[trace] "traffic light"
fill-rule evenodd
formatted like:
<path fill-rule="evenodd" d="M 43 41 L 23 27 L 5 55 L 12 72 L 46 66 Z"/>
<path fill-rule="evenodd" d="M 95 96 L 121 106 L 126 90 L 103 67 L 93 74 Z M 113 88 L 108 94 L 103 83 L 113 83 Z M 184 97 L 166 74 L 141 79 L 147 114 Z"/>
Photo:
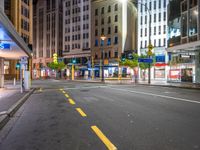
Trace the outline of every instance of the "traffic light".
<path fill-rule="evenodd" d="M 72 58 L 72 63 L 75 64 L 76 64 L 76 58 Z"/>
<path fill-rule="evenodd" d="M 16 70 L 20 69 L 20 63 L 17 63 L 16 66 Z"/>
<path fill-rule="evenodd" d="M 126 58 L 126 57 L 125 53 L 122 53 L 121 57 L 121 61 L 124 62 Z"/>

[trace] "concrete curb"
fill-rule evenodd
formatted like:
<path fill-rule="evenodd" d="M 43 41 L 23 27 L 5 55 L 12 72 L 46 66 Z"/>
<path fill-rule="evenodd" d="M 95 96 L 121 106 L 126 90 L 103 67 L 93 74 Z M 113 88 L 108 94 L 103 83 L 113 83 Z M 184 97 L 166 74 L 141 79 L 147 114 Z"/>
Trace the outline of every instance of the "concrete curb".
<path fill-rule="evenodd" d="M 6 114 L 1 115 L 0 118 L 0 129 L 1 129 L 5 126 L 8 121 L 9 121 L 10 117 L 12 117 L 16 112 L 24 103 L 30 96 L 35 90 L 35 89 L 34 87 L 31 91 L 26 94 L 13 105 L 4 113 Z"/>
<path fill-rule="evenodd" d="M 191 89 L 200 90 L 200 87 L 191 87 L 187 86 L 189 87 L 185 86 L 181 86 L 171 85 L 165 85 L 151 84 L 146 84 L 138 83 L 135 85 L 141 85 L 150 86 L 154 86 L 167 87 L 179 88 L 186 89 Z"/>

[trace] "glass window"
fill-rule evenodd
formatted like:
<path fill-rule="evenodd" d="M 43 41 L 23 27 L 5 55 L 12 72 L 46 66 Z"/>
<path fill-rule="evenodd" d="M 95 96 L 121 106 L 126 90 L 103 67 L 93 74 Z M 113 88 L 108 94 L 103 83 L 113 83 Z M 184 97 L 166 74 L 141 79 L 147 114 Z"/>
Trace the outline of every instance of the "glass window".
<path fill-rule="evenodd" d="M 189 36 L 194 36 L 192 35 L 197 34 L 197 25 L 198 15 L 198 11 L 196 7 L 195 9 L 191 9 L 189 12 Z"/>
<path fill-rule="evenodd" d="M 115 4 L 115 11 L 118 11 L 118 4 Z"/>
<path fill-rule="evenodd" d="M 95 16 L 99 15 L 98 14 L 98 9 L 95 9 Z"/>
<path fill-rule="evenodd" d="M 181 20 L 182 24 L 181 22 L 182 29 L 182 33 L 181 31 L 182 37 L 188 36 L 187 35 L 187 13 L 183 13 L 185 14 L 182 14 Z"/>
<path fill-rule="evenodd" d="M 118 20 L 118 15 L 115 15 L 115 22 L 119 21 Z"/>
<path fill-rule="evenodd" d="M 95 46 L 98 46 L 98 39 L 95 39 Z"/>
<path fill-rule="evenodd" d="M 107 41 L 107 45 L 111 45 L 111 38 L 108 38 Z"/>
<path fill-rule="evenodd" d="M 156 1 L 154 1 L 154 10 L 156 10 Z"/>
<path fill-rule="evenodd" d="M 114 44 L 118 44 L 118 37 L 115 37 L 114 42 Z"/>
<path fill-rule="evenodd" d="M 104 7 L 102 7 L 101 12 L 101 14 L 104 14 Z"/>
<path fill-rule="evenodd" d="M 108 12 L 111 12 L 111 6 L 108 6 Z"/>

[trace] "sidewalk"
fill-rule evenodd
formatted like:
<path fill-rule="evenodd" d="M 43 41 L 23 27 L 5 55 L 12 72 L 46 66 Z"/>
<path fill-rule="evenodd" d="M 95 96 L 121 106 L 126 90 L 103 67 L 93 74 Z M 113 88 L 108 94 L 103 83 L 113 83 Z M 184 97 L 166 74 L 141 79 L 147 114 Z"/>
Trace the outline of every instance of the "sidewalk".
<path fill-rule="evenodd" d="M 5 88 L 0 88 L 0 130 L 9 120 L 9 119 L 18 109 L 26 100 L 34 91 L 34 89 L 28 90 L 30 91 L 26 91 L 22 93 L 21 93 L 19 85 L 14 86 L 13 83 L 8 82 L 5 84 Z"/>

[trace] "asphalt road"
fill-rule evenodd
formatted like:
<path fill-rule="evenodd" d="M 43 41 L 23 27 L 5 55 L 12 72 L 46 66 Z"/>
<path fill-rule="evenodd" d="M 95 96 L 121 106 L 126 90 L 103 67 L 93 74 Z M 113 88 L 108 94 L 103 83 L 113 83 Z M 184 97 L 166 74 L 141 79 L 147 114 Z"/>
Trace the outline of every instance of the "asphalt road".
<path fill-rule="evenodd" d="M 7 125 L 0 132 L 0 150 L 104 150 L 108 149 L 112 150 L 116 149 L 121 150 L 200 150 L 200 94 L 199 90 L 192 90 L 186 89 L 151 86 L 117 85 L 108 85 L 92 83 L 77 83 L 50 80 L 52 81 L 35 82 L 34 86 L 40 87 L 20 109 Z"/>

